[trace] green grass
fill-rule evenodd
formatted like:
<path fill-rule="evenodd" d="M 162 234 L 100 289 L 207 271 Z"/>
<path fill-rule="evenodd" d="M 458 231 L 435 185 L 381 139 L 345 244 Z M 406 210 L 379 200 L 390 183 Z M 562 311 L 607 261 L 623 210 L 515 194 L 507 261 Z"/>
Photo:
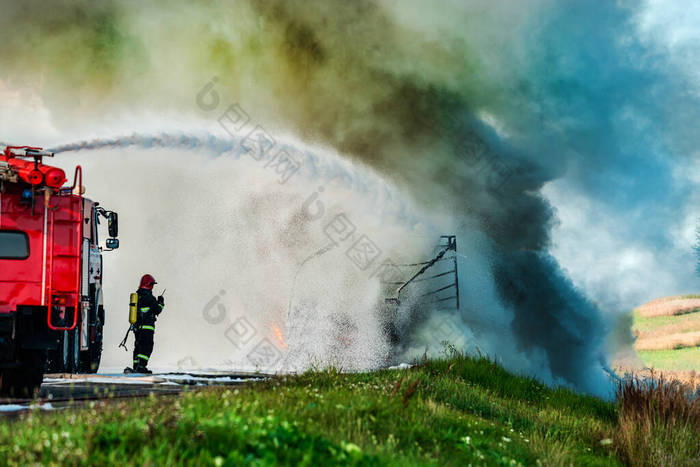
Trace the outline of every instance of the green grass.
<path fill-rule="evenodd" d="M 700 347 L 695 347 L 691 348 L 687 348 L 671 350 L 661 350 L 637 351 L 638 355 L 647 367 L 651 367 L 662 370 L 683 371 L 689 371 L 694 370 L 700 372 Z"/>
<path fill-rule="evenodd" d="M 596 398 L 579 395 L 565 389 L 551 389 L 532 379 L 513 376 L 489 360 L 456 357 L 448 360 L 427 361 L 417 369 L 354 374 L 324 371 L 253 384 L 237 389 L 213 388 L 172 397 L 94 404 L 88 408 L 49 413 L 35 411 L 17 420 L 0 423 L 0 457 L 10 464 L 47 463 L 91 464 L 113 463 L 160 464 L 174 463 L 231 465 L 250 462 L 263 465 L 279 463 L 389 465 L 464 465 L 473 464 L 510 465 L 557 464 L 614 465 L 620 463 L 609 440 L 614 436 L 617 419 L 616 406 Z"/>
<path fill-rule="evenodd" d="M 698 315 L 694 313 L 689 313 L 678 315 L 666 315 L 651 317 L 647 317 L 641 316 L 638 312 L 634 312 L 634 324 L 633 326 L 635 330 L 644 331 L 651 331 L 660 327 L 673 324 L 681 324 L 697 320 Z"/>
<path fill-rule="evenodd" d="M 457 354 L 448 359 L 426 361 L 412 369 L 349 374 L 329 370 L 253 383 L 237 388 L 211 388 L 179 395 L 124 401 L 91 402 L 88 407 L 48 413 L 36 410 L 14 420 L 5 419 L 0 425 L 0 455 L 3 465 L 51 464 L 208 465 L 299 465 L 624 465 L 691 465 L 700 453 L 700 401 L 693 402 L 665 386 L 627 385 L 620 404 L 548 387 L 532 379 L 512 375 L 489 359 L 465 357 Z"/>
<path fill-rule="evenodd" d="M 663 350 L 640 350 L 636 352 L 646 367 L 654 368 L 659 370 L 680 371 L 700 371 L 700 347 Z M 634 312 L 634 322 L 633 329 L 640 331 L 653 331 L 664 326 L 676 324 L 682 325 L 698 319 L 698 313 L 690 313 L 678 315 L 669 315 L 650 317 L 643 317 L 638 312 Z M 698 327 L 693 327 L 685 330 L 685 332 L 697 331 Z M 687 296 L 691 298 L 695 298 L 695 296 Z"/>

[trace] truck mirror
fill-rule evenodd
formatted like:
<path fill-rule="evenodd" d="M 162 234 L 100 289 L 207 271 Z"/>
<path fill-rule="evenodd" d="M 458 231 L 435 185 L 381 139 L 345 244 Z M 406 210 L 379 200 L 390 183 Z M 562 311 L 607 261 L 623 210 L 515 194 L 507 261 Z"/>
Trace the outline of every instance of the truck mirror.
<path fill-rule="evenodd" d="M 111 250 L 118 249 L 119 247 L 119 239 L 115 238 L 108 238 L 106 241 L 106 247 Z"/>
<path fill-rule="evenodd" d="M 108 228 L 109 236 L 112 237 L 117 237 L 118 235 L 118 214 L 115 212 L 110 212 L 108 215 Z"/>

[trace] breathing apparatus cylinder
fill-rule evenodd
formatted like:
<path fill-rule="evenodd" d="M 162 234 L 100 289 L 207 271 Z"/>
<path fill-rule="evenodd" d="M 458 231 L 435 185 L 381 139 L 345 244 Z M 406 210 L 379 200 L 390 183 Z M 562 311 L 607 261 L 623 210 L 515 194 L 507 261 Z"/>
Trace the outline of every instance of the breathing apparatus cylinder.
<path fill-rule="evenodd" d="M 129 321 L 132 325 L 136 323 L 137 319 L 138 299 L 138 293 L 130 293 L 129 314 Z"/>

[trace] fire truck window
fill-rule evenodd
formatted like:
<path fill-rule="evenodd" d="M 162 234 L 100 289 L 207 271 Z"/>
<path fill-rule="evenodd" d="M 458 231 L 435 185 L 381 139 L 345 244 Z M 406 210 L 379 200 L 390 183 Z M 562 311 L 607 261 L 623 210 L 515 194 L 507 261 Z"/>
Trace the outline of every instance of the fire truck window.
<path fill-rule="evenodd" d="M 0 259 L 14 259 L 21 260 L 29 258 L 29 244 L 28 237 L 25 233 L 16 231 L 0 231 Z"/>

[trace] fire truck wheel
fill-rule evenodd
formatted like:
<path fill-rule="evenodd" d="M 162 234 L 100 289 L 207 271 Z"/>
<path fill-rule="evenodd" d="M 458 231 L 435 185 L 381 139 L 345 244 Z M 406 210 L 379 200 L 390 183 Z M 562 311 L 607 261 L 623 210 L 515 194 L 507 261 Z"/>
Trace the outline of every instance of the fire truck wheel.
<path fill-rule="evenodd" d="M 59 332 L 56 341 L 57 345 L 55 349 L 49 349 L 48 354 L 47 373 L 61 373 L 65 372 L 64 351 L 64 340 L 65 332 Z"/>
<path fill-rule="evenodd" d="M 71 373 L 80 373 L 80 330 L 78 326 L 73 330 L 68 332 L 68 353 L 67 358 L 68 364 L 67 370 Z"/>
<path fill-rule="evenodd" d="M 103 326 L 100 322 L 96 330 L 96 341 L 91 343 L 87 351 L 81 352 L 80 360 L 81 372 L 90 373 L 97 373 L 100 364 L 103 344 L 102 338 Z"/>
<path fill-rule="evenodd" d="M 37 394 L 42 382 L 47 359 L 46 351 L 42 350 L 24 350 L 21 359 L 21 366 L 16 368 L 5 369 L 0 372 L 0 393 L 6 396 L 15 397 L 33 397 Z"/>

